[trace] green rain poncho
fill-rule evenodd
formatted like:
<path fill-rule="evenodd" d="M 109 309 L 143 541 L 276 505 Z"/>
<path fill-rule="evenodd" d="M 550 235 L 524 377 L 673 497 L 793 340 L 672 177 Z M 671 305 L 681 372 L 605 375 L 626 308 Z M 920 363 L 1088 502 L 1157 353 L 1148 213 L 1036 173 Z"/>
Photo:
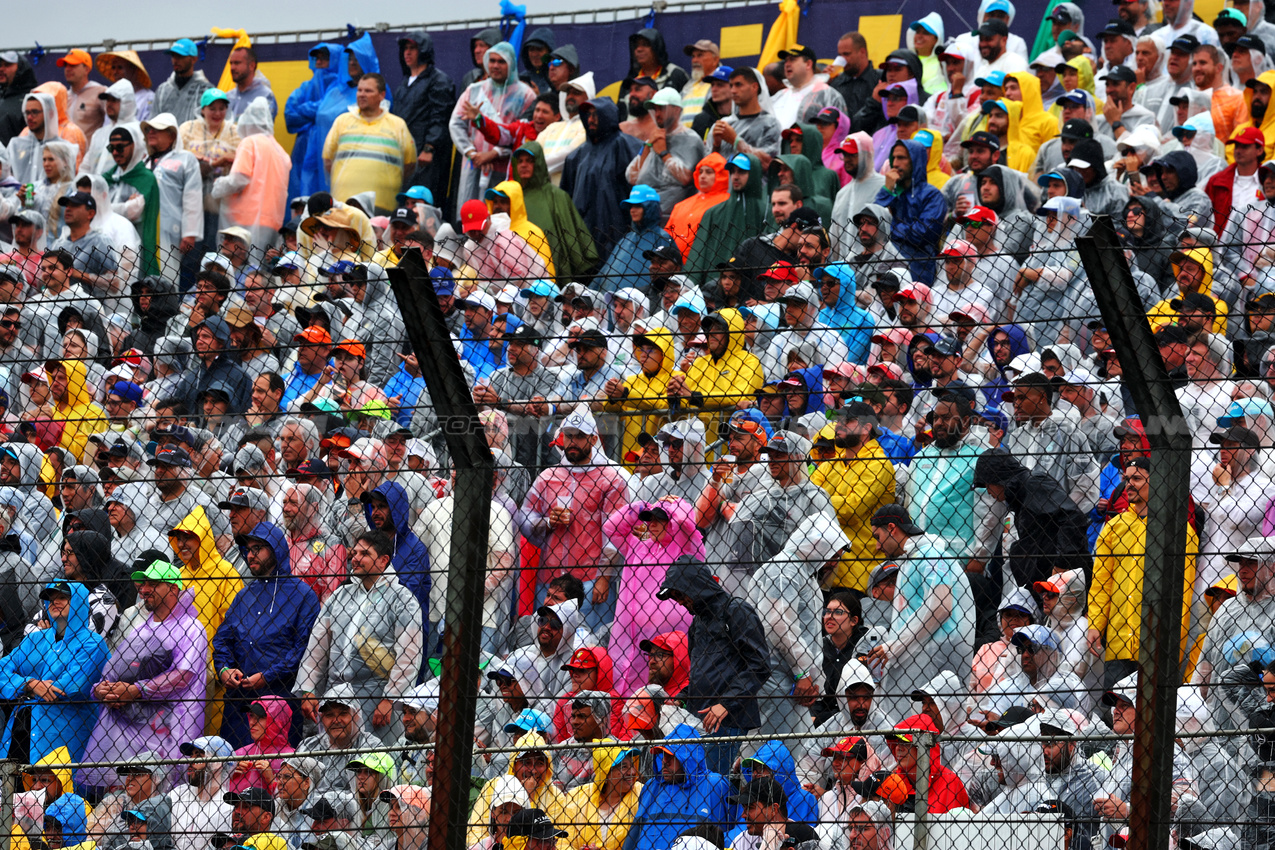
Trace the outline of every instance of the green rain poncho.
<path fill-rule="evenodd" d="M 736 246 L 746 238 L 759 232 L 767 214 L 765 190 L 760 162 L 754 155 L 747 155 L 750 163 L 749 180 L 742 191 L 731 191 L 727 200 L 708 209 L 700 220 L 698 232 L 703 238 L 697 238 L 691 247 L 686 266 L 687 272 L 696 283 L 702 285 L 708 278 L 716 276 L 716 266 L 732 257 Z"/>
<path fill-rule="evenodd" d="M 782 154 L 771 161 L 769 187 L 772 191 L 780 185 L 777 175 L 778 163 L 783 162 L 793 173 L 793 181 L 803 193 L 803 206 L 814 208 L 826 227 L 830 225 L 832 203 L 830 198 L 819 194 L 815 187 L 811 163 L 803 154 Z M 765 233 L 775 232 L 778 228 L 771 212 L 767 209 Z"/>
<path fill-rule="evenodd" d="M 594 271 L 598 265 L 598 254 L 592 235 L 568 194 L 551 183 L 541 144 L 528 140 L 515 151 L 514 180 L 522 186 L 528 220 L 545 231 L 551 249 L 557 279 L 564 284 Z M 528 153 L 534 158 L 534 169 L 531 177 L 525 181 L 517 177 L 516 160 L 519 153 Z"/>
<path fill-rule="evenodd" d="M 801 131 L 802 144 L 801 155 L 810 161 L 811 175 L 816 195 L 826 198 L 830 205 L 841 187 L 839 176 L 824 164 L 822 157 L 824 138 L 815 124 L 797 124 L 793 127 Z M 791 153 L 790 139 L 784 139 L 781 144 L 781 153 Z"/>

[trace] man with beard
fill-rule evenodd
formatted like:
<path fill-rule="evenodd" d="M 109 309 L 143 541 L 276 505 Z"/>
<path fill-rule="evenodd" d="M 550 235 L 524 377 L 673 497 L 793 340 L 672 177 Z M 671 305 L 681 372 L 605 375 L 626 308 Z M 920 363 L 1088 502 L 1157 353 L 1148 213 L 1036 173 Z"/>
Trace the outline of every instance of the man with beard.
<path fill-rule="evenodd" d="M 324 500 L 323 492 L 311 484 L 298 483 L 286 489 L 282 509 L 287 538 L 292 575 L 305 582 L 318 597 L 320 602 L 324 602 L 346 577 L 346 550 L 339 538 L 324 532 L 319 526 Z"/>
<path fill-rule="evenodd" d="M 228 709 L 223 716 L 221 735 L 234 745 L 244 746 L 251 742 L 245 713 L 237 708 L 267 695 L 290 698 L 298 663 L 309 633 L 319 613 L 319 602 L 313 591 L 300 579 L 290 574 L 289 546 L 281 529 L 264 521 L 239 539 L 240 549 L 252 578 L 234 598 L 213 639 L 213 657 L 217 678 L 225 686 Z M 294 739 L 300 736 L 300 711 L 293 710 Z"/>
<path fill-rule="evenodd" d="M 694 191 L 693 181 L 696 165 L 706 154 L 705 144 L 681 123 L 682 106 L 681 97 L 674 89 L 658 90 L 646 106 L 655 121 L 656 127 L 639 153 L 631 161 L 626 171 L 626 177 L 631 185 L 641 184 L 650 186 L 660 193 L 662 213 L 666 218 L 677 203 L 691 196 Z"/>
<path fill-rule="evenodd" d="M 875 410 L 865 401 L 849 401 L 842 408 L 835 426 L 834 445 L 837 451 L 834 458 L 818 466 L 810 480 L 827 491 L 839 522 L 850 543 L 840 562 L 825 575 L 821 574 L 821 585 L 825 591 L 847 589 L 862 593 L 867 590 L 867 581 L 873 565 L 880 560 L 875 553 L 869 520 L 880 505 L 893 503 L 895 494 L 894 468 L 876 438 L 878 432 Z"/>
<path fill-rule="evenodd" d="M 589 411 L 576 410 L 564 420 L 559 430 L 562 439 L 564 459 L 559 465 L 548 468 L 538 476 L 516 517 L 524 536 L 542 542 L 540 568 L 543 582 L 565 571 L 585 583 L 585 602 L 582 612 L 589 627 L 598 633 L 610 621 L 616 595 L 611 592 L 612 577 L 608 567 L 594 566 L 608 563 L 611 557 L 604 552 L 603 521 L 628 500 L 626 483 L 614 466 L 595 463 L 594 455 L 598 440 L 597 424 Z M 537 588 L 538 598 L 544 592 Z"/>
<path fill-rule="evenodd" d="M 230 833 L 233 807 L 222 799 L 223 788 L 233 763 L 225 761 L 211 762 L 195 761 L 184 766 L 186 783 L 173 789 L 168 796 L 172 807 L 171 826 L 175 850 L 204 850 L 215 833 Z M 183 757 L 197 759 L 205 757 L 224 758 L 234 755 L 234 748 L 225 740 L 216 736 L 204 736 L 182 744 L 180 750 Z"/>
<path fill-rule="evenodd" d="M 439 679 L 435 678 L 414 688 L 396 702 L 401 710 L 404 735 L 398 746 L 403 748 L 397 753 L 398 781 L 402 784 L 430 786 L 432 778 L 433 751 L 408 748 L 433 742 L 436 730 L 439 701 Z"/>
<path fill-rule="evenodd" d="M 283 839 L 272 833 L 275 809 L 275 803 L 268 790 L 257 787 L 250 787 L 238 792 L 231 792 L 223 795 L 223 799 L 233 806 L 231 821 L 231 833 L 236 840 L 232 843 L 239 845 L 257 836 L 268 836 L 264 839 L 256 839 L 264 844 L 273 836 L 282 844 Z"/>
<path fill-rule="evenodd" d="M 923 344 L 921 350 L 925 355 L 926 366 L 914 368 L 913 377 L 918 385 L 929 384 L 930 393 L 921 392 L 913 410 L 914 419 L 924 419 L 941 392 L 955 385 L 958 391 L 974 394 L 969 385 L 975 382 L 960 369 L 962 363 L 964 347 L 955 336 L 943 335 L 936 340 Z M 906 306 L 918 304 L 915 300 L 905 299 L 900 302 L 901 314 L 907 313 Z M 901 321 L 906 327 L 908 323 L 901 316 Z"/>

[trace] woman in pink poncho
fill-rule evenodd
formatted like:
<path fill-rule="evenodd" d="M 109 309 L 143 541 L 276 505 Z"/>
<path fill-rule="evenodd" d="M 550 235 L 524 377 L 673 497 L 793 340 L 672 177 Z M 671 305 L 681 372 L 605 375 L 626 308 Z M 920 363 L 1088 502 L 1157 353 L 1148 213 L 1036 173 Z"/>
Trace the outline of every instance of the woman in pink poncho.
<path fill-rule="evenodd" d="M 247 710 L 249 730 L 252 738 L 252 743 L 236 750 L 235 754 L 247 757 L 237 763 L 227 785 L 226 791 L 235 792 L 252 787 L 264 788 L 274 793 L 276 776 L 282 765 L 282 758 L 264 759 L 259 757 L 267 754 L 290 753 L 296 751 L 289 745 L 288 736 L 293 711 L 285 699 L 275 696 L 265 696 L 252 702 Z"/>
<path fill-rule="evenodd" d="M 695 525 L 693 507 L 680 497 L 666 496 L 656 502 L 633 502 L 615 511 L 604 523 L 604 532 L 622 554 L 625 561 L 610 638 L 609 653 L 614 663 L 614 686 L 617 693 L 627 695 L 646 682 L 647 666 L 640 652 L 640 642 L 662 633 L 675 630 L 688 631 L 692 620 L 686 609 L 670 600 L 657 600 L 656 593 L 664 579 L 668 566 L 681 555 L 704 558 L 703 538 Z"/>

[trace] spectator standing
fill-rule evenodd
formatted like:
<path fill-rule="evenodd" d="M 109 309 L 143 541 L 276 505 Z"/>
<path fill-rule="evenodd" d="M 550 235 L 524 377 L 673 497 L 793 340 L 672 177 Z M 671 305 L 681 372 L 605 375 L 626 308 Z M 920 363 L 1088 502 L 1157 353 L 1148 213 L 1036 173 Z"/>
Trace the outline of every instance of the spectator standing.
<path fill-rule="evenodd" d="M 227 63 L 234 86 L 228 93 L 230 114 L 233 120 L 238 121 L 243 115 L 251 104 L 258 100 L 263 100 L 268 108 L 271 124 L 277 116 L 278 109 L 270 81 L 258 68 L 258 61 L 255 49 L 251 47 L 235 47 L 231 52 Z M 146 118 L 141 112 L 139 100 L 139 118 Z"/>
<path fill-rule="evenodd" d="M 192 251 L 204 239 L 203 184 L 199 163 L 194 155 L 181 149 L 179 144 L 178 121 L 172 113 L 163 112 L 140 124 L 150 157 L 147 164 L 154 174 L 158 188 L 159 260 L 162 275 L 169 280 L 177 280 L 181 272 L 182 256 Z"/>
<path fill-rule="evenodd" d="M 279 527 L 263 522 L 239 538 L 241 552 L 251 577 L 234 599 L 213 639 L 212 653 L 215 676 L 225 686 L 228 710 L 222 718 L 221 737 L 237 748 L 249 744 L 249 731 L 244 704 L 268 695 L 290 699 L 300 659 L 320 610 L 318 597 L 304 581 L 292 575 L 289 545 Z M 293 740 L 300 739 L 299 705 L 293 712 Z"/>
<path fill-rule="evenodd" d="M 569 154 L 564 162 L 560 187 L 569 194 L 592 234 L 600 257 L 609 256 L 614 246 L 627 235 L 632 226 L 629 208 L 620 204 L 631 196 L 627 174 L 628 167 L 643 143 L 619 131 L 619 113 L 614 101 L 604 97 L 594 99 L 580 106 L 580 115 L 585 127 L 586 143 Z M 641 209 L 646 210 L 649 205 L 643 195 Z M 643 228 L 652 226 L 648 221 Z"/>
<path fill-rule="evenodd" d="M 457 208 L 470 199 L 481 200 L 486 189 L 503 180 L 508 170 L 508 151 L 490 143 L 466 116 L 466 106 L 471 104 L 478 107 L 484 118 L 503 124 L 513 121 L 529 110 L 536 96 L 534 89 L 519 80 L 516 71 L 515 49 L 507 42 L 501 41 L 488 48 L 482 60 L 485 78 L 468 85 L 452 111 L 449 128 L 451 137 L 456 149 L 466 161 L 461 166 L 459 190 L 455 200 Z"/>
<path fill-rule="evenodd" d="M 322 607 L 301 661 L 295 690 L 305 697 L 303 709 L 311 720 L 317 720 L 321 709 L 315 693 L 349 684 L 357 703 L 346 707 L 358 711 L 364 730 L 383 741 L 393 742 L 402 734 L 393 715 L 393 701 L 407 693 L 418 677 L 423 641 L 421 605 L 390 567 L 395 548 L 393 539 L 383 531 L 373 531 L 358 536 L 349 554 L 351 581 L 339 587 Z"/>
<path fill-rule="evenodd" d="M 165 52 L 170 58 L 173 70 L 171 75 L 157 87 L 151 113 L 157 115 L 167 113 L 173 115 L 176 122 L 180 124 L 197 119 L 201 97 L 212 85 L 202 71 L 195 67 L 199 59 L 198 46 L 190 39 L 183 38 L 175 41 Z"/>
<path fill-rule="evenodd" d="M 68 111 L 70 118 L 83 133 L 86 138 L 91 136 L 102 124 L 104 113 L 103 106 L 99 97 L 107 88 L 101 84 L 93 81 L 89 78 L 94 66 L 89 52 L 81 49 L 73 49 L 57 60 L 57 66 L 62 68 L 68 92 Z"/>
<path fill-rule="evenodd" d="M 384 77 L 376 73 L 366 73 L 358 79 L 355 108 L 339 116 L 334 122 L 326 138 L 323 149 L 324 169 L 329 173 L 333 196 L 343 199 L 368 190 L 375 190 L 375 202 L 378 207 L 390 209 L 395 207 L 397 194 L 416 167 L 417 151 L 411 132 L 403 119 L 391 113 L 385 100 L 386 84 Z"/>
<path fill-rule="evenodd" d="M 158 558 L 150 562 L 138 562 L 131 578 L 137 584 L 140 601 L 149 615 L 119 640 L 102 673 L 102 681 L 93 688 L 93 697 L 103 705 L 86 751 L 96 761 L 124 760 L 145 752 L 156 758 L 178 758 L 181 744 L 198 736 L 204 727 L 204 704 L 207 687 L 207 637 L 193 607 L 194 595 L 184 590 L 179 567 Z M 112 784 L 109 770 L 84 768 L 80 780 L 87 785 L 105 787 Z M 157 774 L 167 775 L 170 768 L 153 768 Z M 167 787 L 168 783 L 157 776 L 157 784 Z"/>
<path fill-rule="evenodd" d="M 250 234 L 252 247 L 260 251 L 273 244 L 279 228 L 283 226 L 286 207 L 288 179 L 292 165 L 292 160 L 274 138 L 274 119 L 264 105 L 253 101 L 242 112 L 236 126 L 240 141 L 235 150 L 233 162 L 226 176 L 216 178 L 211 190 L 211 196 L 221 201 L 219 230 L 236 226 L 246 228 Z"/>
<path fill-rule="evenodd" d="M 650 186 L 660 193 L 662 213 L 666 220 L 675 205 L 693 194 L 693 181 L 696 166 L 706 155 L 705 143 L 681 123 L 682 106 L 681 97 L 674 88 L 658 90 L 646 105 L 657 126 L 640 152 L 629 163 L 626 174 L 629 184 Z"/>
<path fill-rule="evenodd" d="M 447 178 L 452 157 L 452 143 L 447 125 L 456 97 L 456 87 L 451 78 L 436 65 L 432 37 L 422 30 L 399 37 L 398 43 L 402 80 L 394 92 L 391 113 L 405 122 L 416 150 L 416 162 L 408 171 L 408 184 L 428 187 L 436 204 L 441 204 L 448 194 Z"/>

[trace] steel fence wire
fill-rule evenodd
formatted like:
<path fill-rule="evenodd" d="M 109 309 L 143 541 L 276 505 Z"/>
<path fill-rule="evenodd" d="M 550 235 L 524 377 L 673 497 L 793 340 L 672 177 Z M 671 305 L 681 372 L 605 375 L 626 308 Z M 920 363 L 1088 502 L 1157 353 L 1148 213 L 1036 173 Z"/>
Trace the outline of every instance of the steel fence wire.
<path fill-rule="evenodd" d="M 1102 290 L 1116 285 L 1081 259 L 1093 219 L 1076 205 L 1019 185 L 1016 204 L 991 201 L 924 234 L 878 205 L 834 209 L 788 181 L 804 168 L 782 156 L 763 195 L 720 162 L 709 169 L 733 187 L 721 203 L 653 227 L 659 203 L 627 203 L 628 231 L 571 219 L 551 231 L 527 228 L 500 182 L 489 221 L 376 233 L 347 205 L 299 218 L 293 241 L 266 249 L 255 234 L 221 233 L 186 254 L 160 246 L 150 255 L 102 233 L 0 258 L 0 431 L 0 687 L 15 843 L 155 850 L 248 846 L 415 848 L 426 842 L 445 653 L 456 497 L 448 435 L 480 433 L 495 460 L 480 604 L 461 615 L 482 637 L 469 805 L 445 825 L 482 850 L 553 840 L 573 850 L 663 850 L 676 842 L 753 850 L 880 850 L 1022 841 L 1085 850 L 1128 840 L 1140 712 L 1153 694 L 1175 703 L 1171 804 L 1175 842 L 1202 848 L 1268 845 L 1275 783 L 1272 508 L 1272 207 L 1262 206 L 1220 236 L 1196 215 L 1144 195 L 1113 221 L 1139 303 L 1178 411 L 1146 410 L 1133 386 L 1162 380 L 1109 326 Z M 413 250 L 431 271 L 412 283 L 441 307 L 477 416 L 440 415 L 386 273 Z M 1167 559 L 1183 600 L 1158 616 L 1180 624 L 1178 667 L 1150 669 L 1144 596 L 1160 599 L 1146 565 L 1152 520 L 1185 533 Z M 1170 519 L 1149 515 L 1166 433 L 1189 438 L 1189 507 Z"/>

